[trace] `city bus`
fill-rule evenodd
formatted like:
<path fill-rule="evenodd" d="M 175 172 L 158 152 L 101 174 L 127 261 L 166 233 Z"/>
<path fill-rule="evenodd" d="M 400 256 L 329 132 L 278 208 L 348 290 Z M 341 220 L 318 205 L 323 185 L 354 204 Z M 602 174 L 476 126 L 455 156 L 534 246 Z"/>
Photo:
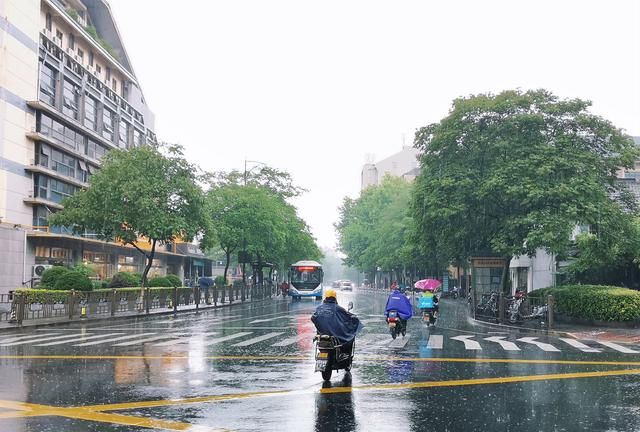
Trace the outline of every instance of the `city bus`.
<path fill-rule="evenodd" d="M 289 275 L 290 287 L 288 293 L 294 300 L 299 300 L 303 297 L 312 297 L 315 299 L 322 299 L 323 295 L 323 289 L 322 285 L 323 279 L 323 274 L 322 265 L 316 261 L 306 260 L 302 260 L 291 265 L 289 269 Z"/>

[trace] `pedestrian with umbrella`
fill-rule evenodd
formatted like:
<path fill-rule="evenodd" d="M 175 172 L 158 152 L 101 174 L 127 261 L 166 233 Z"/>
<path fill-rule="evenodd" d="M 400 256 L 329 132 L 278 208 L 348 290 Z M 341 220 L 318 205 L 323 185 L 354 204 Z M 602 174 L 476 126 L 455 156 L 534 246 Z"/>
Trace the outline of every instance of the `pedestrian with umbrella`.
<path fill-rule="evenodd" d="M 427 323 L 427 325 L 434 325 L 439 312 L 439 303 L 438 298 L 435 292 L 440 286 L 441 282 L 435 279 L 424 279 L 416 282 L 414 287 L 419 290 L 423 290 L 423 294 L 418 298 L 418 308 L 421 310 L 423 318 Z"/>

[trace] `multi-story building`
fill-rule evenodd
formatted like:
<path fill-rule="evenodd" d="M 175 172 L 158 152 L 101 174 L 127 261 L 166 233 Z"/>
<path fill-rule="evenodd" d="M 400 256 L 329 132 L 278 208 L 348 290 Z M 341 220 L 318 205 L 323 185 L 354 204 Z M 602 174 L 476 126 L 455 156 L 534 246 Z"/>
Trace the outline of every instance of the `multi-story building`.
<path fill-rule="evenodd" d="M 403 146 L 401 151 L 375 163 L 368 163 L 363 166 L 361 174 L 361 191 L 370 186 L 380 185 L 385 175 L 389 175 L 398 177 L 402 177 L 410 181 L 414 179 L 419 173 L 419 166 L 417 157 L 419 153 L 417 149 L 409 146 Z"/>
<path fill-rule="evenodd" d="M 0 243 L 0 293 L 22 286 L 33 278 L 33 271 L 42 269 L 39 265 L 86 263 L 93 267 L 100 277 L 107 278 L 117 271 L 140 271 L 144 263 L 141 255 L 131 247 L 100 241 L 90 234 L 75 236 L 65 228 L 49 226 L 48 219 L 50 214 L 62 208 L 61 201 L 87 185 L 89 178 L 99 168 L 103 156 L 112 149 L 123 149 L 155 142 L 153 114 L 147 105 L 109 7 L 105 0 L 0 0 Z M 185 277 L 206 275 L 207 262 L 198 250 L 180 254 L 176 245 L 169 245 L 154 259 L 153 272 L 158 274 L 171 273 Z"/>

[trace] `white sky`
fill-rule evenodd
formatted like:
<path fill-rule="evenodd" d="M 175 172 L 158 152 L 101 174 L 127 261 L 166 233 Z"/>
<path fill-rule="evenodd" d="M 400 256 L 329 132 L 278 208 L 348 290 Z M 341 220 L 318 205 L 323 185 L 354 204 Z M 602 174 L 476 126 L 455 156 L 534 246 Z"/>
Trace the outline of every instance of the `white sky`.
<path fill-rule="evenodd" d="M 368 153 L 379 160 L 401 150 L 403 135 L 409 145 L 417 128 L 444 118 L 454 97 L 514 88 L 547 88 L 562 97 L 578 97 L 593 101 L 593 110 L 634 135 L 640 135 L 640 1 L 584 1 L 459 1 L 243 0 L 212 1 L 196 0 L 108 0 L 147 101 L 156 115 L 156 131 L 160 139 L 185 145 L 188 158 L 208 170 L 243 169 L 244 159 L 257 160 L 290 172 L 297 183 L 311 191 L 296 203 L 322 246 L 335 246 L 333 227 L 342 197 L 359 193 L 361 168 Z"/>

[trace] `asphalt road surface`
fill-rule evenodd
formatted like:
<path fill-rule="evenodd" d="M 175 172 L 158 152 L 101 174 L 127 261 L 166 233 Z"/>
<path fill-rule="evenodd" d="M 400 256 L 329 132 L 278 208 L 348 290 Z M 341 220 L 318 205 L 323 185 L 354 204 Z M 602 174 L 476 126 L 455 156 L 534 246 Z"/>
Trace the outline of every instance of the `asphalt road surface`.
<path fill-rule="evenodd" d="M 465 300 L 442 300 L 440 320 L 435 328 L 426 328 L 417 318 L 409 321 L 407 337 L 392 340 L 383 317 L 386 295 L 357 290 L 351 293 L 339 292 L 338 300 L 344 307 L 351 300 L 365 327 L 356 342 L 356 354 L 351 383 L 343 381 L 343 372 L 335 374 L 328 385 L 314 369 L 313 344 L 314 327 L 308 319 L 318 303 L 311 300 L 296 302 L 281 298 L 258 305 L 244 305 L 193 314 L 95 322 L 0 333 L 0 431 L 136 431 L 140 430 L 325 431 L 640 431 L 640 346 L 571 339 L 558 334 L 546 335 L 508 331 L 470 324 L 465 316 Z"/>

